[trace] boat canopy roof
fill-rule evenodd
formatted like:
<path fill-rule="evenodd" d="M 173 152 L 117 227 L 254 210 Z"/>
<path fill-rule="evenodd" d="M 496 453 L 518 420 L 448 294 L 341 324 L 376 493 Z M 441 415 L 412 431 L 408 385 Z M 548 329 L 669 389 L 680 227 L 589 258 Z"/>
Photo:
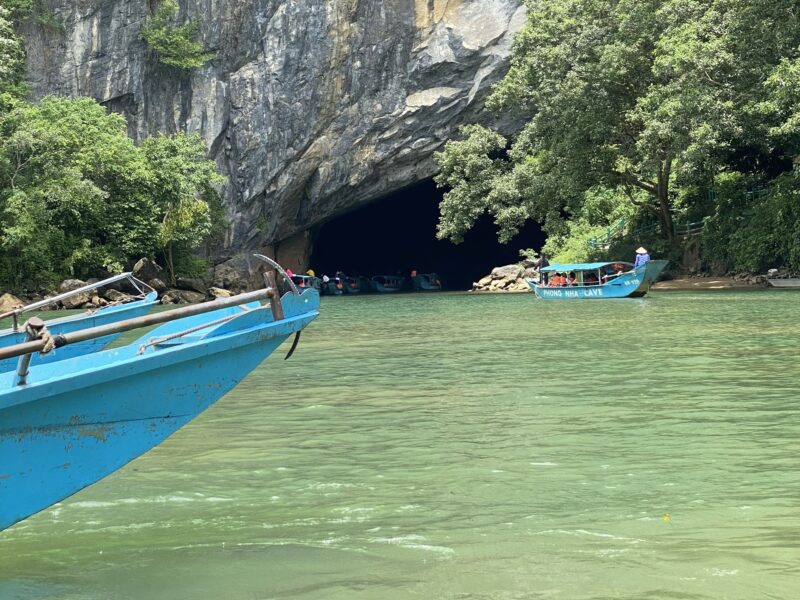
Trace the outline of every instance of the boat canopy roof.
<path fill-rule="evenodd" d="M 542 272 L 558 272 L 581 271 L 594 271 L 611 265 L 620 264 L 628 266 L 632 266 L 632 264 L 624 261 L 611 261 L 607 262 L 582 263 L 562 264 L 552 264 L 539 270 Z"/>

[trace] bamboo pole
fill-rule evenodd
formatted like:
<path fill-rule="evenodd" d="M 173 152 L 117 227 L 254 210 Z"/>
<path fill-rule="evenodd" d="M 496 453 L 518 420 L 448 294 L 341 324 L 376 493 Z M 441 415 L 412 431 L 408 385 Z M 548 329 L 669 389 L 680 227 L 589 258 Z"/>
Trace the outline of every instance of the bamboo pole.
<path fill-rule="evenodd" d="M 201 314 L 246 303 L 252 301 L 276 297 L 277 295 L 273 287 L 226 298 L 222 298 L 212 301 L 130 319 L 55 336 L 56 348 L 75 343 L 163 323 L 177 319 Z M 4 359 L 41 351 L 45 344 L 45 340 L 40 340 L 25 342 L 0 349 L 0 359 Z"/>

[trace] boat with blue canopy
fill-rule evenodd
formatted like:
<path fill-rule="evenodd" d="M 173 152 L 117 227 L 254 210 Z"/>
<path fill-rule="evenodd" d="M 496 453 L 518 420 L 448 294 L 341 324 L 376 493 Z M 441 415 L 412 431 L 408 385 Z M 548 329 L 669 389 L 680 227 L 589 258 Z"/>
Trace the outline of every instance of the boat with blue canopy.
<path fill-rule="evenodd" d="M 435 273 L 424 273 L 420 274 L 412 275 L 412 280 L 415 291 L 442 291 L 442 285 L 440 277 Z"/>
<path fill-rule="evenodd" d="M 339 276 L 329 278 L 327 282 L 323 280 L 321 290 L 321 294 L 326 295 L 342 295 L 344 292 L 344 283 Z"/>
<path fill-rule="evenodd" d="M 0 531 L 54 504 L 111 473 L 163 441 L 227 393 L 294 333 L 295 339 L 287 357 L 294 351 L 301 331 L 319 314 L 319 294 L 313 288 L 300 292 L 296 287 L 279 298 L 271 271 L 266 289 L 72 332 L 59 336 L 59 347 L 154 325 L 159 325 L 128 345 L 46 364 L 31 365 L 30 354 L 46 349 L 46 341 L 40 337 L 0 350 L 0 358 L 18 358 L 18 369 L 0 375 Z"/>
<path fill-rule="evenodd" d="M 313 289 L 320 291 L 322 281 L 316 276 L 294 274 L 290 277 L 298 289 L 302 290 L 309 289 Z"/>
<path fill-rule="evenodd" d="M 343 276 L 344 288 L 345 294 L 357 294 L 371 291 L 370 283 L 368 278 L 360 276 Z"/>
<path fill-rule="evenodd" d="M 39 310 L 63 301 L 125 280 L 137 292 L 128 301 L 110 304 L 81 313 L 46 321 L 47 330 L 52 337 L 90 327 L 94 327 L 144 315 L 148 313 L 154 305 L 158 304 L 157 292 L 130 273 L 124 273 L 12 310 L 0 315 L 0 319 L 11 317 L 13 327 L 0 331 L 0 349 L 26 341 L 27 332 L 19 324 L 19 317 L 25 313 Z M 115 334 L 74 344 L 43 355 L 34 356 L 31 364 L 43 364 L 94 352 L 103 348 L 117 339 L 120 334 Z M 11 370 L 17 365 L 14 359 L 0 359 L 0 372 Z"/>
<path fill-rule="evenodd" d="M 607 262 L 560 264 L 553 264 L 541 269 L 539 280 L 526 279 L 528 285 L 537 297 L 547 299 L 588 299 L 641 297 L 645 295 L 667 265 L 668 260 L 651 260 L 635 269 L 631 263 L 619 261 Z"/>
<path fill-rule="evenodd" d="M 393 293 L 402 291 L 404 284 L 404 278 L 400 276 L 388 275 L 379 275 L 372 277 L 371 282 L 372 290 L 378 293 Z"/>

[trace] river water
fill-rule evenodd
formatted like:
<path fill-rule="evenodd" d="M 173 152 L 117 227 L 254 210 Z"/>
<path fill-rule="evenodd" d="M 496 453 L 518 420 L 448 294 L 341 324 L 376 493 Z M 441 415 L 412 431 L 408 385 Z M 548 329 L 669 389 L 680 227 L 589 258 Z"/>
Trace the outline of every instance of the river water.
<path fill-rule="evenodd" d="M 797 360 L 800 334 L 800 293 L 760 292 L 656 293 L 639 300 L 548 302 L 530 296 L 449 294 L 324 298 L 321 317 L 309 327 L 291 361 L 275 354 L 229 395 L 163 444 L 109 478 L 0 534 L 0 596 L 1 600 L 412 599 L 743 599 L 800 597 L 800 371 Z"/>

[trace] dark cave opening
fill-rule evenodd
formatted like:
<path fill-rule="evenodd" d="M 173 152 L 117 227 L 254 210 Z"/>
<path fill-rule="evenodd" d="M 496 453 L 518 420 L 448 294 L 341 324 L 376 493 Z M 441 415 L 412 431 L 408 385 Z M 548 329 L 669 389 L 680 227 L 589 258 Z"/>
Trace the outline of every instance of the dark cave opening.
<path fill-rule="evenodd" d="M 439 273 L 447 290 L 471 289 L 472 283 L 490 272 L 493 267 L 520 261 L 520 248 L 540 248 L 545 237 L 537 223 L 527 223 L 509 244 L 500 244 L 497 240 L 496 228 L 490 216 L 484 214 L 460 244 L 437 240 L 435 236 L 439 213 L 439 205 L 443 193 L 432 180 L 427 180 L 385 197 L 366 206 L 335 218 L 321 226 L 316 237 L 310 264 L 318 275 L 332 275 L 339 270 L 351 275 L 401 274 L 407 277 L 412 270 Z"/>

